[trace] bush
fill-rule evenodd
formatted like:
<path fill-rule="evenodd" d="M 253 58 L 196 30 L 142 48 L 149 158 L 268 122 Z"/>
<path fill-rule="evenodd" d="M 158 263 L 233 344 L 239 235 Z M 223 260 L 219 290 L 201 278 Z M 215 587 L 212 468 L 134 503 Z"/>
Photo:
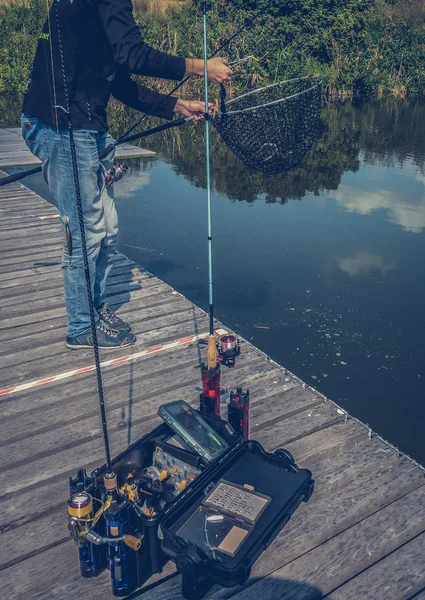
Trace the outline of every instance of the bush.
<path fill-rule="evenodd" d="M 229 94 L 235 94 L 246 88 L 300 75 L 320 72 L 325 78 L 329 95 L 356 96 L 380 95 L 390 93 L 401 96 L 411 93 L 423 93 L 425 86 L 424 52 L 425 48 L 425 0 L 288 0 L 267 11 L 247 30 L 235 39 L 223 53 L 238 64 L 237 77 L 229 87 Z M 45 0 L 28 0 L 23 4 L 9 4 L 4 7 L 0 25 L 0 93 L 23 93 L 29 74 L 39 34 L 46 15 Z M 164 51 L 187 56 L 202 56 L 202 43 L 201 0 L 134 0 L 136 19 L 147 41 Z M 211 53 L 256 11 L 268 5 L 268 0 L 209 0 L 209 49 Z M 186 94 L 200 94 L 203 82 L 192 80 L 190 89 L 182 90 Z M 160 90 L 170 89 L 169 84 L 156 81 L 153 85 Z"/>
<path fill-rule="evenodd" d="M 15 94 L 22 95 L 28 80 L 37 43 L 46 15 L 46 6 L 44 0 L 29 0 L 24 4 L 8 4 L 2 7 L 2 15 L 0 23 L 0 93 Z"/>

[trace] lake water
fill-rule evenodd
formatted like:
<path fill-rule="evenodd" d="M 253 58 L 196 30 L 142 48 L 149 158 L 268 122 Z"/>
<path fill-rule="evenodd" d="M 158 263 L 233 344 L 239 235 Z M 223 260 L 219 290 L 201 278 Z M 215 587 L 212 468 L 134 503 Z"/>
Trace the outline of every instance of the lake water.
<path fill-rule="evenodd" d="M 385 100 L 361 104 L 336 104 L 324 108 L 322 137 L 305 159 L 302 168 L 285 175 L 268 176 L 246 169 L 217 138 L 212 143 L 214 264 L 216 316 L 283 365 L 418 460 L 425 464 L 425 344 L 425 277 L 425 100 L 399 101 Z M 191 125 L 148 142 L 159 153 L 156 159 L 132 164 L 128 175 L 114 187 L 120 220 L 120 250 L 202 307 L 207 308 L 206 202 L 203 125 Z M 42 179 L 34 177 L 25 181 L 43 194 Z"/>

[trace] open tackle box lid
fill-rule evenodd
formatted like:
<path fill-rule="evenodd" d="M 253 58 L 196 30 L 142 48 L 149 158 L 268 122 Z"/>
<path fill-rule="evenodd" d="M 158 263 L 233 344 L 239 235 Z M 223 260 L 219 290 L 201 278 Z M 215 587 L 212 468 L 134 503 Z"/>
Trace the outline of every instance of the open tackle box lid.
<path fill-rule="evenodd" d="M 182 591 L 185 598 L 192 600 L 200 600 L 215 583 L 228 587 L 243 583 L 248 579 L 252 565 L 288 521 L 301 502 L 307 502 L 313 491 L 314 483 L 310 470 L 298 468 L 290 454 L 284 450 L 278 450 L 273 454 L 267 453 L 257 441 L 248 441 L 231 449 L 222 457 L 218 459 L 198 477 L 194 485 L 183 494 L 161 520 L 162 549 L 174 561 L 182 575 Z"/>

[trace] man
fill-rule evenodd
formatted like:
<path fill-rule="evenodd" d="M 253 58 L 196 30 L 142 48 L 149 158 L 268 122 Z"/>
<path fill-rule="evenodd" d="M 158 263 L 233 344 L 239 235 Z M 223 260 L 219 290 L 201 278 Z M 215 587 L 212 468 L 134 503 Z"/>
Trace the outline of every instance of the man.
<path fill-rule="evenodd" d="M 112 195 L 105 186 L 104 172 L 98 155 L 111 141 L 108 131 L 106 109 L 110 95 L 134 109 L 170 120 L 175 112 L 187 116 L 205 114 L 205 102 L 166 97 L 137 83 L 130 76 L 134 74 L 179 80 L 188 75 L 204 76 L 204 60 L 173 56 L 156 50 L 145 43 L 133 18 L 131 0 L 56 0 L 51 9 L 39 40 L 31 75 L 24 98 L 22 121 L 23 136 L 28 147 L 43 162 L 43 173 L 60 216 L 65 237 L 62 267 L 68 322 L 66 344 L 69 348 L 76 349 L 93 345 L 78 214 L 73 166 L 71 157 L 67 110 L 71 116 L 85 226 L 89 268 L 99 348 L 123 347 L 134 343 L 136 339 L 129 324 L 120 319 L 105 303 L 106 281 L 111 268 L 118 228 L 117 215 Z M 208 61 L 208 80 L 213 83 L 225 82 L 232 73 L 226 61 L 219 57 Z"/>

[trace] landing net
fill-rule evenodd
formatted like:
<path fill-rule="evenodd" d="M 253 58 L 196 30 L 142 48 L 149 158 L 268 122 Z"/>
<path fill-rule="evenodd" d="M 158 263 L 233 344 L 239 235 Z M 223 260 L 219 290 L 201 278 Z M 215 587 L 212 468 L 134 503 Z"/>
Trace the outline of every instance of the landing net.
<path fill-rule="evenodd" d="M 210 119 L 231 151 L 249 167 L 267 173 L 281 173 L 297 167 L 302 161 L 306 153 L 318 138 L 320 122 L 322 77 L 313 76 L 284 81 L 249 92 L 239 97 L 226 101 L 223 96 L 220 111 Z"/>

